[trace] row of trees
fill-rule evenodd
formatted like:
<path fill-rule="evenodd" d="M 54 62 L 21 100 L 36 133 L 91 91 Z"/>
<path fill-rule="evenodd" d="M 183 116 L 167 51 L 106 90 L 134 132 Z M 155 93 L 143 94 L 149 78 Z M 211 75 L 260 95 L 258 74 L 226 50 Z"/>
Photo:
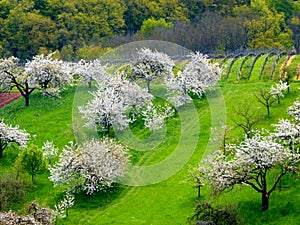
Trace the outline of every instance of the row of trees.
<path fill-rule="evenodd" d="M 189 94 L 193 93 L 200 97 L 208 89 L 215 85 L 221 77 L 222 70 L 216 64 L 210 64 L 206 56 L 199 53 L 193 53 L 189 56 L 189 60 L 182 71 L 174 74 L 175 63 L 167 54 L 146 48 L 142 48 L 136 53 L 137 57 L 131 62 L 114 71 L 109 65 L 103 64 L 98 60 L 88 61 L 82 60 L 77 63 L 67 63 L 61 60 L 53 59 L 51 55 L 38 55 L 24 65 L 20 64 L 15 56 L 1 60 L 1 75 L 3 79 L 2 88 L 15 88 L 22 93 L 29 93 L 25 98 L 27 107 L 29 95 L 39 88 L 44 93 L 52 89 L 59 91 L 62 87 L 75 84 L 74 78 L 77 77 L 91 86 L 94 81 L 96 90 L 92 92 L 92 99 L 79 108 L 87 126 L 102 132 L 104 137 L 100 139 L 86 140 L 82 143 L 75 144 L 71 143 L 67 145 L 60 152 L 52 142 L 47 141 L 42 148 L 28 144 L 30 135 L 24 130 L 6 124 L 2 121 L 3 125 L 0 129 L 0 143 L 4 143 L 1 153 L 8 145 L 16 143 L 21 147 L 25 147 L 19 155 L 15 163 L 16 171 L 25 171 L 31 175 L 32 183 L 37 174 L 45 172 L 45 168 L 49 168 L 50 174 L 49 179 L 57 186 L 62 186 L 66 192 L 66 199 L 55 206 L 54 217 L 67 214 L 67 209 L 74 204 L 74 198 L 67 193 L 82 192 L 90 194 L 110 187 L 116 177 L 123 177 L 130 163 L 130 159 L 127 147 L 122 145 L 112 138 L 107 137 L 109 133 L 112 134 L 111 129 L 124 129 L 139 118 L 143 118 L 145 126 L 152 130 L 160 129 L 164 124 L 165 119 L 173 115 L 175 106 L 180 106 L 192 100 Z M 169 92 L 167 96 L 173 105 L 165 103 L 157 105 L 151 92 L 151 85 L 154 80 L 159 80 L 167 85 Z M 4 218 L 8 219 L 14 214 L 0 214 Z M 137 83 L 146 83 L 146 88 L 141 87 Z M 185 97 L 182 102 L 182 93 Z"/>
<path fill-rule="evenodd" d="M 221 0 L 215 1 L 209 0 L 193 1 L 195 0 L 183 1 L 155 0 L 149 1 L 141 0 L 119 0 L 113 1 L 106 0 L 64 1 L 37 0 L 15 1 L 3 0 L 0 4 L 0 56 L 15 56 L 21 59 L 28 59 L 38 54 L 59 50 L 63 59 L 73 60 L 82 57 L 96 57 L 104 51 L 102 47 L 115 46 L 135 40 L 154 39 L 169 41 L 182 45 L 192 50 L 206 53 L 232 51 L 242 48 L 255 48 L 288 47 L 295 46 L 299 52 L 300 40 L 300 25 L 299 2 L 290 0 L 279 1 L 259 0 L 247 0 L 243 1 L 237 0 L 225 1 Z M 92 50 L 97 48 L 97 52 Z"/>

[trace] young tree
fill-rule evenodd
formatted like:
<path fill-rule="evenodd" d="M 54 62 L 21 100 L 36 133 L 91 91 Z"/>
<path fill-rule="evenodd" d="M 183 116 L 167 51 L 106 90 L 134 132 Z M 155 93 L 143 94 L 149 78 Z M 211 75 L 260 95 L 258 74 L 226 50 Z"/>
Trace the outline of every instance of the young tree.
<path fill-rule="evenodd" d="M 204 171 L 206 181 L 212 189 L 214 194 L 220 193 L 226 190 L 231 190 L 236 184 L 248 185 L 261 194 L 262 198 L 262 209 L 267 210 L 269 206 L 269 197 L 276 187 L 281 178 L 287 174 L 296 170 L 295 164 L 299 162 L 300 154 L 291 152 L 291 151 L 280 144 L 275 142 L 271 136 L 263 136 L 260 132 L 256 132 L 252 138 L 247 138 L 238 145 L 233 145 L 229 146 L 235 154 L 234 156 L 228 157 L 221 152 L 223 151 L 217 151 L 208 162 L 207 166 L 203 167 L 199 167 L 199 171 Z M 274 179 L 269 179 L 271 172 Z"/>
<path fill-rule="evenodd" d="M 172 116 L 174 113 L 174 109 L 169 106 L 163 107 L 165 106 L 154 106 L 152 103 L 147 105 L 145 110 L 142 111 L 142 115 L 144 122 L 145 126 L 149 128 L 151 131 L 158 130 L 162 128 L 164 124 L 164 120 L 168 117 Z"/>
<path fill-rule="evenodd" d="M 198 52 L 190 54 L 190 62 L 185 66 L 183 71 L 178 72 L 177 76 L 167 81 L 167 85 L 170 95 L 168 99 L 173 102 L 177 106 L 182 105 L 191 100 L 190 93 L 196 94 L 200 98 L 206 90 L 215 86 L 221 77 L 222 73 L 221 69 L 217 64 L 213 64 L 209 62 L 208 57 Z"/>
<path fill-rule="evenodd" d="M 100 60 L 96 59 L 92 61 L 88 61 L 81 59 L 78 63 L 74 65 L 74 73 L 77 74 L 82 77 L 83 81 L 88 83 L 90 89 L 93 81 L 97 81 L 98 82 L 104 79 L 108 76 L 106 70 L 107 70 L 107 66 L 101 64 Z"/>
<path fill-rule="evenodd" d="M 254 95 L 259 103 L 260 103 L 266 107 L 267 111 L 267 114 L 269 117 L 270 113 L 270 108 L 275 101 L 275 98 L 274 100 L 272 93 L 271 95 L 270 91 L 264 90 L 266 89 L 259 88 L 259 92 L 256 94 L 254 94 Z"/>
<path fill-rule="evenodd" d="M 49 169 L 51 174 L 49 178 L 54 184 L 54 186 L 65 185 L 68 190 L 77 191 L 83 191 L 88 194 L 92 194 L 97 191 L 104 189 L 111 186 L 115 178 L 124 176 L 124 174 L 129 164 L 129 157 L 127 148 L 117 143 L 114 139 L 104 138 L 100 140 L 91 140 L 86 142 L 79 146 L 71 145 L 65 147 L 59 157 L 59 161 L 54 166 Z"/>
<path fill-rule="evenodd" d="M 20 164 L 22 168 L 22 170 L 26 171 L 27 173 L 31 175 L 31 179 L 33 183 L 34 181 L 34 177 L 38 174 L 40 174 L 46 171 L 47 165 L 46 161 L 43 155 L 43 151 L 41 149 L 34 145 L 32 145 L 27 147 L 19 154 L 17 161 L 21 163 Z"/>
<path fill-rule="evenodd" d="M 59 93 L 59 88 L 63 87 L 70 84 L 74 78 L 71 75 L 71 67 L 67 64 L 60 60 L 52 59 L 52 54 L 47 56 L 41 55 L 36 56 L 30 61 L 25 64 L 25 67 L 21 66 L 18 59 L 14 57 L 12 57 L 5 59 L 0 59 L 0 88 L 3 90 L 9 90 L 15 87 L 21 94 L 25 99 L 25 105 L 29 107 L 29 96 L 35 89 L 39 89 L 43 90 L 45 94 L 49 94 L 56 95 Z"/>
<path fill-rule="evenodd" d="M 131 118 L 128 116 L 129 112 L 135 112 L 140 110 L 145 104 L 149 104 L 152 100 L 153 96 L 144 89 L 140 88 L 136 83 L 129 82 L 124 75 L 117 74 L 116 76 L 111 76 L 106 79 L 102 81 L 97 83 L 97 91 L 90 93 L 95 97 L 84 106 L 80 107 L 79 106 L 79 110 L 87 120 L 86 126 L 91 127 L 95 127 L 101 131 L 106 131 L 108 134 L 112 125 L 116 127 L 121 130 L 128 127 L 129 123 L 134 121 L 136 119 L 133 117 Z"/>
<path fill-rule="evenodd" d="M 239 127 L 242 128 L 245 134 L 248 138 L 250 137 L 252 132 L 254 128 L 260 120 L 259 116 L 255 110 L 253 110 L 251 104 L 247 102 L 243 102 L 245 103 L 240 104 L 236 107 L 233 108 L 235 115 L 229 118 Z"/>
<path fill-rule="evenodd" d="M 0 122 L 0 158 L 2 158 L 3 154 L 3 152 L 8 145 L 12 143 L 16 143 L 21 147 L 19 148 L 24 148 L 30 138 L 30 134 L 28 133 L 24 130 L 20 130 L 18 126 L 13 127 L 12 125 L 8 125 L 4 123 L 3 118 Z"/>
<path fill-rule="evenodd" d="M 137 54 L 137 58 L 136 60 L 131 67 L 132 72 L 131 73 L 130 78 L 134 81 L 138 79 L 144 79 L 147 85 L 148 93 L 152 92 L 151 91 L 151 89 L 150 85 L 151 81 L 156 79 L 161 78 L 165 79 L 174 77 L 173 76 L 173 72 L 172 70 L 174 66 L 175 65 L 173 61 L 167 54 L 160 52 L 156 50 L 152 51 L 151 49 L 147 48 L 142 48 L 138 50 Z"/>
<path fill-rule="evenodd" d="M 48 163 L 51 163 L 51 159 L 55 158 L 58 154 L 58 151 L 59 149 L 55 147 L 52 141 L 51 142 L 47 140 L 43 145 L 42 148 L 43 152 L 43 156 L 50 162 Z"/>
<path fill-rule="evenodd" d="M 284 95 L 283 92 L 289 88 L 289 84 L 288 86 L 287 82 L 283 82 L 281 79 L 280 81 L 274 88 L 273 84 L 270 90 L 270 94 L 278 98 L 277 99 L 278 104 L 280 104 L 280 98 L 285 96 Z"/>

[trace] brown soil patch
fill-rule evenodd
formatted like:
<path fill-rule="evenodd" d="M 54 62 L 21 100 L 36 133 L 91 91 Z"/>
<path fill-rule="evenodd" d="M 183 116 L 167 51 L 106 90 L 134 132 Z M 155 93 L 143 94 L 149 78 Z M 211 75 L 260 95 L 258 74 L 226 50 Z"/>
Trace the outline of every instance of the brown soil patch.
<path fill-rule="evenodd" d="M 9 93 L 0 93 L 0 108 L 19 98 L 21 95 L 20 93 L 16 92 L 11 92 Z"/>

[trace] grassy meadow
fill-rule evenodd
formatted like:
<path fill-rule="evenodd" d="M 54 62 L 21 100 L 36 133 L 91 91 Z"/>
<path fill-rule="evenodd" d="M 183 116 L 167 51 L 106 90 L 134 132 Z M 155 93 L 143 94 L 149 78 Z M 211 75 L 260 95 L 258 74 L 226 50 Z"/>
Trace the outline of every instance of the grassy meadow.
<path fill-rule="evenodd" d="M 252 109 L 260 115 L 261 119 L 256 128 L 272 128 L 271 124 L 277 123 L 278 119 L 288 117 L 286 110 L 299 96 L 300 83 L 296 80 L 291 84 L 290 93 L 286 93 L 280 104 L 274 103 L 270 110 L 270 116 L 266 116 L 266 108 L 257 102 L 254 95 L 258 88 L 269 88 L 277 82 L 266 78 L 272 66 L 267 63 L 263 79 L 259 81 L 258 76 L 263 59 L 262 56 L 257 62 L 252 73 L 250 80 L 244 79 L 236 80 L 237 72 L 242 59 L 238 59 L 233 66 L 228 80 L 220 82 L 218 91 L 211 91 L 201 99 L 193 98 L 193 108 L 187 107 L 180 108 L 173 117 L 168 119 L 165 129 L 164 137 L 155 148 L 150 151 L 137 151 L 131 148 L 132 164 L 139 166 L 147 166 L 154 165 L 170 157 L 176 148 L 181 152 L 192 150 L 192 154 L 187 163 L 169 178 L 161 182 L 144 186 L 128 186 L 116 183 L 112 189 L 89 196 L 84 194 L 76 194 L 75 205 L 70 209 L 68 218 L 58 220 L 57 224 L 73 225 L 78 224 L 92 225 L 97 224 L 127 224 L 180 225 L 189 223 L 187 218 L 192 216 L 196 203 L 200 201 L 209 201 L 217 205 L 231 205 L 237 210 L 240 223 L 252 225 L 261 224 L 269 225 L 300 224 L 300 179 L 296 176 L 285 176 L 279 187 L 270 195 L 270 205 L 269 210 L 261 212 L 261 195 L 248 187 L 236 187 L 230 192 L 222 194 L 219 198 L 212 197 L 205 186 L 201 190 L 201 198 L 197 199 L 197 190 L 193 188 L 194 184 L 187 181 L 188 170 L 198 165 L 204 156 L 208 154 L 213 147 L 211 128 L 218 123 L 218 117 L 223 118 L 226 124 L 234 128 L 229 135 L 243 138 L 243 131 L 235 125 L 230 118 L 238 116 L 234 113 L 234 108 L 246 102 L 251 104 Z M 40 92 L 34 92 L 30 98 L 30 107 L 24 107 L 24 99 L 20 98 L 12 103 L 0 109 L 0 117 L 7 123 L 14 125 L 19 124 L 21 129 L 26 129 L 33 137 L 31 142 L 41 147 L 46 140 L 53 141 L 55 145 L 61 149 L 70 141 L 75 141 L 78 134 L 73 129 L 72 117 L 77 105 L 81 104 L 79 91 L 76 91 L 76 86 L 63 91 L 61 99 L 53 99 L 41 96 Z M 26 203 L 36 200 L 42 205 L 53 208 L 62 196 L 62 190 L 54 187 L 48 179 L 49 171 L 44 174 L 38 175 L 34 184 L 30 184 L 30 177 L 24 173 L 22 177 L 27 181 L 26 198 L 24 202 L 14 203 L 12 209 L 24 214 Z M 0 174 L 13 174 L 13 164 L 20 150 L 13 145 L 4 151 L 3 157 L 0 161 Z M 139 121 L 131 126 L 132 137 L 127 138 L 128 143 L 133 137 L 144 141 L 151 135 L 148 129 L 141 128 Z M 163 101 L 165 90 L 157 83 L 153 88 L 153 93 Z M 244 62 L 241 78 L 246 77 L 252 59 L 250 58 Z M 296 68 L 294 63 L 299 63 L 300 57 L 296 56 L 291 66 Z M 278 75 L 278 68 L 274 75 Z M 76 95 L 76 103 L 73 102 Z M 162 174 L 167 171 L 160 171 Z"/>

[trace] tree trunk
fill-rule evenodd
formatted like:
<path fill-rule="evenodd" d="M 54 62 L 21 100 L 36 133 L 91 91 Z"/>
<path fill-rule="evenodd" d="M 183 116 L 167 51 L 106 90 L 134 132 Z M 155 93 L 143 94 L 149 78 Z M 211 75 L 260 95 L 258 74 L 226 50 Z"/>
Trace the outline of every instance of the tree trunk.
<path fill-rule="evenodd" d="M 0 146 L 0 158 L 2 158 L 3 154 L 3 150 Z"/>
<path fill-rule="evenodd" d="M 270 113 L 270 107 L 271 106 L 267 105 L 267 114 L 269 117 Z"/>
<path fill-rule="evenodd" d="M 148 80 L 146 81 L 147 85 L 148 93 L 152 92 L 151 91 L 150 84 L 150 80 Z"/>
<path fill-rule="evenodd" d="M 269 203 L 269 195 L 265 192 L 263 192 L 262 195 L 262 210 L 264 211 L 268 209 Z"/>
<path fill-rule="evenodd" d="M 29 95 L 27 96 L 28 95 L 24 96 L 25 100 L 25 106 L 27 106 L 28 108 L 29 104 Z"/>

